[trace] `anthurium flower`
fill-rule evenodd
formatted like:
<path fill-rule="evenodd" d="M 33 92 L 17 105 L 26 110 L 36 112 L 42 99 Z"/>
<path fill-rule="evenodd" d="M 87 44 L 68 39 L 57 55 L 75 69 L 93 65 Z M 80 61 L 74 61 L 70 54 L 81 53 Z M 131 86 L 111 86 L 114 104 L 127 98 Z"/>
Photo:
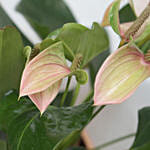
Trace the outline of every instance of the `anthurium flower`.
<path fill-rule="evenodd" d="M 127 99 L 135 90 L 140 84 L 143 81 L 149 77 L 150 77 L 150 51 L 145 55 L 138 50 L 135 46 L 130 46 L 132 45 L 128 44 L 120 48 L 108 57 L 100 69 L 96 77 L 95 86 L 94 92 L 95 90 L 94 97 L 94 104 L 96 105 L 100 105 L 111 104 L 120 103 Z"/>
<path fill-rule="evenodd" d="M 111 26 L 115 32 L 119 35 L 126 41 L 128 41 L 131 35 L 134 38 L 136 38 L 144 31 L 148 21 L 150 20 L 146 18 L 148 18 L 149 17 L 150 5 L 148 5 L 149 3 L 150 2 L 146 0 L 140 1 L 142 0 L 129 0 L 129 3 L 131 7 L 133 15 L 138 18 L 144 9 L 145 8 L 147 8 L 147 10 L 143 13 L 141 17 L 143 19 L 138 19 L 137 24 L 136 22 L 137 26 L 134 26 L 133 31 L 129 31 L 129 33 L 128 34 L 128 29 L 132 26 L 134 21 L 123 23 L 122 24 L 120 23 L 119 12 L 121 0 L 114 0 L 109 6 L 105 12 L 104 17 L 102 22 L 102 26 L 106 26 L 111 25 Z"/>
<path fill-rule="evenodd" d="M 54 44 L 46 49 L 44 50 L 30 61 L 26 66 L 23 72 L 20 89 L 20 97 L 27 95 L 30 97 L 33 102 L 37 107 L 40 110 L 41 114 L 45 111 L 48 106 L 53 100 L 57 94 L 59 90 L 62 79 L 70 74 L 71 72 L 69 68 L 66 63 L 66 61 L 64 55 L 64 51 L 63 47 L 62 42 L 57 42 L 59 43 Z"/>

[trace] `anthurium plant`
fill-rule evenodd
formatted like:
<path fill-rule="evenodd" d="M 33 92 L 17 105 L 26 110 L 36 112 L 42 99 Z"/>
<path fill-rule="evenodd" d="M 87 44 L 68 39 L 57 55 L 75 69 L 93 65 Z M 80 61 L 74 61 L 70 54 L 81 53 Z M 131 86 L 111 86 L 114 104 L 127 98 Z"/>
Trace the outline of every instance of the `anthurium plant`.
<path fill-rule="evenodd" d="M 65 3 L 59 0 L 22 0 L 18 5 L 16 9 L 25 17 L 37 33 L 42 38 L 41 42 L 34 45 L 19 29 L 7 14 L 1 6 L 0 9 L 0 24 L 2 24 L 0 31 L 0 150 L 83 150 L 88 148 L 76 144 L 80 139 L 80 135 L 82 131 L 93 119 L 99 113 L 106 107 L 111 107 L 111 104 L 121 103 L 126 100 L 131 96 L 139 85 L 146 79 L 150 77 L 150 23 L 149 19 L 150 13 L 150 2 L 143 5 L 143 1 L 140 1 L 142 10 L 139 14 L 135 4 L 137 1 L 130 0 L 126 5 L 120 8 L 121 0 L 114 0 L 106 10 L 102 23 L 98 23 L 94 22 L 91 29 L 77 23 L 71 12 Z M 128 149 L 133 150 L 150 150 L 150 107 L 147 106 L 139 111 L 139 122 L 136 134 L 130 134 L 92 149 L 99 150 L 107 146 L 121 140 L 135 136 L 134 144 Z M 111 54 L 109 50 L 109 42 L 107 34 L 105 30 L 105 26 L 111 26 L 114 31 L 120 36 L 120 42 L 117 50 Z M 76 102 L 80 89 L 80 85 L 85 84 L 90 81 L 91 88 L 91 92 L 85 94 L 88 96 L 77 104 Z M 69 89 L 72 78 L 76 81 L 73 89 Z M 66 85 L 62 82 L 65 77 L 67 81 Z M 64 91 L 60 90 L 60 86 L 65 86 Z M 85 72 L 88 68 L 89 73 Z M 31 10 L 28 6 L 32 6 Z"/>

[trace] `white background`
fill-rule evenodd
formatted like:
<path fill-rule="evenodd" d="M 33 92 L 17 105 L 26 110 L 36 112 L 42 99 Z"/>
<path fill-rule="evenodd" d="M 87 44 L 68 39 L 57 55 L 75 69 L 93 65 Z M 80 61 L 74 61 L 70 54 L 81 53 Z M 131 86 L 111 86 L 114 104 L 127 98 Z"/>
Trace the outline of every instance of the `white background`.
<path fill-rule="evenodd" d="M 143 107 L 146 106 L 150 105 L 150 91 L 149 93 L 150 85 L 150 81 L 146 80 L 145 82 L 140 85 L 140 86 L 132 96 L 122 104 L 114 105 L 107 106 L 90 124 L 87 128 L 88 133 L 90 136 L 94 145 L 96 146 L 111 140 L 127 134 L 132 133 L 136 131 L 137 123 L 137 110 L 138 110 Z M 89 27 L 91 26 L 93 21 L 101 22 L 104 12 L 107 7 L 112 1 L 113 0 L 65 0 L 68 4 L 69 6 L 72 10 L 78 22 Z M 25 35 L 29 37 L 32 42 L 36 43 L 40 41 L 40 39 L 37 34 L 33 31 L 31 27 L 22 16 L 14 11 L 14 8 L 19 0 L 0 0 L 2 6 L 6 9 L 8 13 L 18 26 L 24 33 Z M 110 147 L 105 148 L 104 150 L 127 150 L 131 144 L 133 140 L 133 137 L 132 139 L 116 144 Z M 109 34 L 111 46 L 111 50 L 114 51 L 117 47 L 119 43 L 119 37 L 113 32 L 111 28 L 108 28 L 107 30 Z M 85 97 L 85 95 L 88 91 L 89 87 L 85 86 L 87 87 L 82 87 L 81 92 L 81 97 Z M 138 0 L 143 2 L 143 4 L 147 4 L 144 2 L 148 0 Z M 26 28 L 29 31 L 28 34 L 24 32 Z M 24 26 L 21 25 L 23 24 Z"/>

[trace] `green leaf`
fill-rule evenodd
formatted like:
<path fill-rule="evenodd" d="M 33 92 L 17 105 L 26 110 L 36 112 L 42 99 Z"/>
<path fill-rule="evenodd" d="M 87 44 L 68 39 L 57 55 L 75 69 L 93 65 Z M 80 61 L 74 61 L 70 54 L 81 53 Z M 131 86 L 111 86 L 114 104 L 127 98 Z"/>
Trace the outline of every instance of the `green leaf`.
<path fill-rule="evenodd" d="M 65 46 L 75 54 L 73 55 L 80 54 L 83 56 L 83 60 L 81 66 L 81 67 L 85 67 L 95 56 L 99 55 L 99 54 L 107 49 L 109 44 L 107 35 L 104 29 L 97 23 L 93 23 L 92 29 L 89 29 L 82 25 L 74 23 L 69 23 L 64 25 L 60 33 L 56 39 L 58 39 L 64 42 Z M 66 53 L 66 57 L 70 60 L 72 61 L 74 57 L 68 56 Z"/>
<path fill-rule="evenodd" d="M 7 146 L 5 141 L 0 140 L 0 150 L 7 150 Z"/>
<path fill-rule="evenodd" d="M 21 13 L 22 13 L 32 26 L 37 32 L 41 37 L 41 38 L 45 38 L 50 32 L 60 27 L 64 24 L 68 22 L 75 22 L 75 20 L 72 14 L 67 6 L 64 2 L 65 1 L 59 0 L 22 0 L 17 7 L 17 10 Z"/>
<path fill-rule="evenodd" d="M 40 44 L 40 50 L 42 51 L 49 47 L 51 45 L 55 43 L 56 43 L 56 41 L 51 39 L 47 39 L 43 40 Z"/>
<path fill-rule="evenodd" d="M 129 4 L 125 5 L 119 12 L 119 15 L 120 23 L 125 23 L 135 21 L 137 17 L 136 16 L 134 12 L 134 11 L 130 5 L 131 4 Z"/>
<path fill-rule="evenodd" d="M 18 32 L 19 30 L 14 23 L 5 12 L 1 6 L 0 7 L 0 18 L 1 16 L 0 23 L 0 28 L 2 28 L 9 25 L 15 26 L 17 28 Z M 27 45 L 32 45 L 30 41 L 20 32 L 21 35 L 23 39 L 24 44 Z"/>
<path fill-rule="evenodd" d="M 64 107 L 58 108 L 54 106 L 49 106 L 48 110 L 41 117 L 38 111 L 35 107 L 32 107 L 24 102 L 22 105 L 16 100 L 17 96 L 15 93 L 10 93 L 2 100 L 0 102 L 0 108 L 4 108 L 4 109 L 0 111 L 0 112 L 4 112 L 0 114 L 0 122 L 4 125 L 8 126 L 8 144 L 9 150 L 41 150 L 50 149 L 48 150 L 55 149 L 53 148 L 58 149 L 59 145 L 63 145 L 63 149 L 69 146 L 73 141 L 72 140 L 71 142 L 69 137 L 71 137 L 75 140 L 80 131 L 86 126 L 90 119 L 92 114 L 93 110 L 92 102 L 84 103 L 78 106 L 72 107 Z M 4 120 L 4 114 L 6 114 L 5 117 L 8 120 Z"/>
<path fill-rule="evenodd" d="M 135 140 L 131 148 L 129 149 L 134 150 L 146 150 L 150 149 L 150 133 L 149 135 L 150 131 L 150 107 L 146 107 L 142 109 L 139 112 L 138 120 L 139 119 L 138 127 Z"/>
<path fill-rule="evenodd" d="M 0 111 L 0 129 L 1 129 L 6 132 L 7 132 L 8 128 L 9 125 L 12 120 L 18 115 L 19 115 L 26 110 L 30 109 L 34 107 L 35 108 L 29 99 L 25 98 L 21 98 L 19 102 L 18 100 L 17 102 L 18 96 L 15 91 L 9 91 L 4 97 L 0 99 L 0 106 L 1 110 Z"/>
<path fill-rule="evenodd" d="M 88 66 L 89 67 L 90 77 L 91 85 L 93 88 L 94 84 L 96 75 L 99 69 L 105 60 L 110 54 L 110 50 L 108 50 L 104 51 L 104 52 L 100 54 L 90 62 Z"/>
<path fill-rule="evenodd" d="M 22 40 L 20 35 L 16 29 L 12 27 L 7 27 L 5 28 L 0 30 L 0 97 L 6 92 L 9 90 L 14 89 L 18 89 L 19 87 L 21 75 L 24 67 L 25 59 L 23 55 L 23 45 Z"/>

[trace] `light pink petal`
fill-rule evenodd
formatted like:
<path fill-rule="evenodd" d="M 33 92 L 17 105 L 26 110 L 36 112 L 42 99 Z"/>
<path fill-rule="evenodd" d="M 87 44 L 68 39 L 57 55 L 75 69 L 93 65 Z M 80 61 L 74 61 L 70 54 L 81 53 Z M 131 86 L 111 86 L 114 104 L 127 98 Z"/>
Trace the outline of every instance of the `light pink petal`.
<path fill-rule="evenodd" d="M 109 56 L 102 66 L 97 75 L 96 78 L 94 90 L 95 91 L 94 96 L 94 104 L 97 105 L 101 105 L 119 103 L 123 102 L 126 99 L 132 94 L 142 81 L 149 77 L 150 75 L 150 64 L 147 64 L 144 60 L 143 54 L 140 53 L 136 48 L 125 45 L 125 46 L 117 50 L 116 52 Z"/>
<path fill-rule="evenodd" d="M 38 93 L 45 90 L 49 87 L 51 86 L 58 81 L 70 74 L 71 70 L 67 67 L 64 55 L 63 46 L 61 42 L 59 42 L 51 46 L 42 52 L 30 61 L 25 68 L 23 72 L 20 89 L 20 97 L 22 96 L 29 95 L 33 94 Z"/>
<path fill-rule="evenodd" d="M 120 24 L 120 28 L 122 33 L 123 36 L 124 34 L 129 28 L 133 23 L 134 22 L 127 22 L 129 23 L 124 23 Z"/>
<path fill-rule="evenodd" d="M 30 98 L 40 111 L 42 115 L 44 112 L 47 108 L 49 104 L 53 101 L 57 94 L 59 90 L 61 82 L 61 80 L 57 82 L 50 87 L 43 91 L 35 94 L 29 95 Z"/>

